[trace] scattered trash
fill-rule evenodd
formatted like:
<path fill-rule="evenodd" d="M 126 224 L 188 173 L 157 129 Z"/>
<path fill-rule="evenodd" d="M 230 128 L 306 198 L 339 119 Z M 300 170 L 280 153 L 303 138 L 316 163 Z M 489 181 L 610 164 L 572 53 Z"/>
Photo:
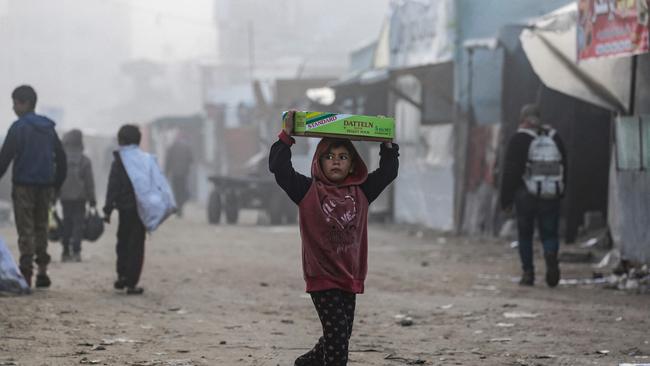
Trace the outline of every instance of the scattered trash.
<path fill-rule="evenodd" d="M 164 361 L 160 360 L 141 361 L 133 362 L 128 365 L 135 366 L 195 366 L 191 359 L 180 359 L 178 360 L 168 360 Z"/>
<path fill-rule="evenodd" d="M 104 345 L 104 346 L 108 345 L 112 345 L 116 343 L 134 343 L 139 344 L 144 343 L 143 341 L 131 340 L 132 339 L 122 338 L 117 338 L 113 339 L 103 339 L 100 343 L 100 345 Z"/>
<path fill-rule="evenodd" d="M 180 308 L 182 307 L 171 307 L 173 308 L 169 308 L 168 311 L 172 312 L 176 312 L 182 309 Z"/>
<path fill-rule="evenodd" d="M 498 289 L 496 286 L 492 285 L 475 285 L 471 287 L 476 290 L 494 291 L 498 291 Z"/>
<path fill-rule="evenodd" d="M 589 248 L 594 246 L 599 243 L 597 238 L 592 238 L 580 245 L 581 248 Z"/>
<path fill-rule="evenodd" d="M 474 334 L 478 334 L 476 335 L 481 334 L 485 332 L 482 330 L 476 330 L 475 329 Z"/>
<path fill-rule="evenodd" d="M 606 355 L 610 353 L 610 351 L 608 350 L 599 350 L 595 353 L 599 354 Z"/>
<path fill-rule="evenodd" d="M 293 324 L 294 322 L 293 320 L 289 319 L 283 319 L 282 318 L 281 323 L 288 324 Z"/>
<path fill-rule="evenodd" d="M 190 350 L 186 349 L 181 349 L 176 351 L 178 353 L 190 353 Z"/>
<path fill-rule="evenodd" d="M 514 308 L 518 306 L 517 304 L 507 303 L 502 305 L 503 308 Z"/>
<path fill-rule="evenodd" d="M 519 312 L 506 312 L 502 314 L 505 318 L 512 319 L 535 318 L 537 318 L 540 314 L 535 313 Z"/>
<path fill-rule="evenodd" d="M 443 305 L 438 308 L 445 310 L 446 310 L 450 309 L 455 305 L 451 304 L 446 304 L 448 305 Z"/>
<path fill-rule="evenodd" d="M 91 360 L 86 357 L 83 357 L 80 361 L 79 363 L 82 364 L 100 364 L 101 362 L 101 360 Z"/>
<path fill-rule="evenodd" d="M 513 323 L 506 323 L 500 322 L 495 325 L 498 327 L 502 327 L 506 328 L 510 327 L 514 327 L 516 325 Z"/>
<path fill-rule="evenodd" d="M 268 283 L 264 282 L 260 282 L 259 286 L 260 285 L 262 287 L 268 287 L 269 285 Z"/>
<path fill-rule="evenodd" d="M 513 249 L 518 248 L 519 245 L 518 241 L 514 241 L 510 243 L 510 248 Z"/>
<path fill-rule="evenodd" d="M 604 279 L 605 283 L 605 287 L 613 289 L 623 290 L 640 294 L 650 293 L 650 273 L 646 264 L 642 268 L 632 268 L 626 271 L 628 272 L 620 275 L 613 274 Z"/>
<path fill-rule="evenodd" d="M 476 276 L 480 279 L 487 280 L 497 280 L 501 279 L 501 275 L 497 274 L 492 275 L 488 274 L 479 274 Z"/>
<path fill-rule="evenodd" d="M 409 365 L 419 365 L 426 364 L 426 361 L 418 358 L 416 359 L 410 359 L 398 356 L 391 354 L 389 354 L 384 357 L 385 361 L 386 360 L 400 361 Z"/>
<path fill-rule="evenodd" d="M 617 322 L 619 322 L 623 320 L 623 317 L 618 317 L 614 320 Z"/>
<path fill-rule="evenodd" d="M 404 314 L 396 314 L 395 317 L 396 322 L 402 326 L 410 326 L 414 324 L 412 317 L 409 316 Z"/>
<path fill-rule="evenodd" d="M 96 351 L 107 350 L 105 349 L 107 348 L 102 345 L 97 345 L 93 346 L 91 350 Z"/>
<path fill-rule="evenodd" d="M 18 363 L 17 363 L 13 361 L 0 361 L 0 366 L 18 366 Z"/>
<path fill-rule="evenodd" d="M 588 278 L 584 279 L 561 279 L 559 283 L 560 285 L 565 286 L 585 285 L 604 284 L 608 282 L 608 280 L 604 278 Z"/>
<path fill-rule="evenodd" d="M 426 261 L 422 261 L 421 264 L 422 267 L 426 267 L 430 264 Z"/>
<path fill-rule="evenodd" d="M 558 357 L 559 356 L 555 355 L 549 354 L 551 355 L 535 355 L 534 358 L 537 359 L 553 359 Z"/>
<path fill-rule="evenodd" d="M 612 269 L 618 266 L 621 261 L 620 251 L 616 249 L 612 249 L 601 259 L 599 263 L 593 266 L 596 269 L 601 269 L 608 268 Z"/>
<path fill-rule="evenodd" d="M 227 341 L 220 341 L 219 344 L 222 345 L 226 345 L 227 343 Z"/>
<path fill-rule="evenodd" d="M 494 343 L 501 343 L 508 342 L 512 341 L 512 338 L 509 338 L 506 337 L 502 338 L 493 338 L 489 340 L 489 342 Z"/>

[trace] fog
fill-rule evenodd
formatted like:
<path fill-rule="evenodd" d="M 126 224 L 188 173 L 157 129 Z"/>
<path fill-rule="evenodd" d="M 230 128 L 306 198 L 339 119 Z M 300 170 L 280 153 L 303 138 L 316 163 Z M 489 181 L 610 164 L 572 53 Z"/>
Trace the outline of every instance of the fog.
<path fill-rule="evenodd" d="M 6 97 L 0 99 L 0 128 L 5 130 L 15 118 L 11 109 L 10 93 L 15 86 L 26 83 L 35 87 L 39 96 L 37 111 L 54 119 L 61 130 L 81 128 L 89 134 L 112 135 L 121 123 L 130 122 L 143 124 L 162 116 L 202 113 L 206 87 L 202 72 L 206 65 L 219 65 L 219 73 L 232 76 L 245 69 L 241 77 L 226 82 L 238 83 L 255 79 L 269 80 L 300 75 L 312 77 L 337 78 L 345 73 L 351 51 L 377 38 L 388 8 L 388 0 L 313 0 L 308 2 L 297 0 L 194 0 L 187 2 L 167 0 L 0 0 L 0 42 L 2 49 L 0 60 L 0 88 Z"/>

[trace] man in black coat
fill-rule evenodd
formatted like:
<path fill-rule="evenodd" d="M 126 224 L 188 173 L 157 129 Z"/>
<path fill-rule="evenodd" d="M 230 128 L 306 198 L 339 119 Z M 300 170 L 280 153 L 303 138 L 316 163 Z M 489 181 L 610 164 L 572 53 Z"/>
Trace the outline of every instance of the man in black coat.
<path fill-rule="evenodd" d="M 523 273 L 520 284 L 528 286 L 534 285 L 535 277 L 533 258 L 533 238 L 536 222 L 542 240 L 547 271 L 546 280 L 549 287 L 556 287 L 560 278 L 560 271 L 558 262 L 560 202 L 565 190 L 567 171 L 567 160 L 565 148 L 558 134 L 550 126 L 542 125 L 538 106 L 531 104 L 523 106 L 520 115 L 521 123 L 517 132 L 510 140 L 507 147 L 500 192 L 501 206 L 506 212 L 511 212 L 514 205 L 517 221 L 519 251 Z"/>

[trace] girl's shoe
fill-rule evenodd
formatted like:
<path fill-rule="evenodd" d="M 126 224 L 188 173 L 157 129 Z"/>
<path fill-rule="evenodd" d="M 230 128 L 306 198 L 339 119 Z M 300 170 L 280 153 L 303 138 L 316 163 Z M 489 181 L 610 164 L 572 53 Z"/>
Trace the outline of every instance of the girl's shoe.
<path fill-rule="evenodd" d="M 114 282 L 114 288 L 117 290 L 122 290 L 126 287 L 126 283 L 124 279 L 119 279 Z"/>

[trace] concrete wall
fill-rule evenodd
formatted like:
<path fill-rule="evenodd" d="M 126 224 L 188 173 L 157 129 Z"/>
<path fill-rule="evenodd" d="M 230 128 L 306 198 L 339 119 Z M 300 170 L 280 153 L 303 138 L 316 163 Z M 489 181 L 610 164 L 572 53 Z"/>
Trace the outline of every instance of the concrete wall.
<path fill-rule="evenodd" d="M 647 169 L 641 170 L 617 170 L 615 160 L 613 158 L 610 173 L 609 202 L 608 220 L 615 246 L 620 249 L 623 258 L 637 262 L 650 264 L 650 211 L 650 173 Z M 635 102 L 634 111 L 636 115 L 650 115 L 650 56 L 646 54 L 637 58 Z M 646 139 L 643 144 L 650 147 L 650 142 Z"/>

